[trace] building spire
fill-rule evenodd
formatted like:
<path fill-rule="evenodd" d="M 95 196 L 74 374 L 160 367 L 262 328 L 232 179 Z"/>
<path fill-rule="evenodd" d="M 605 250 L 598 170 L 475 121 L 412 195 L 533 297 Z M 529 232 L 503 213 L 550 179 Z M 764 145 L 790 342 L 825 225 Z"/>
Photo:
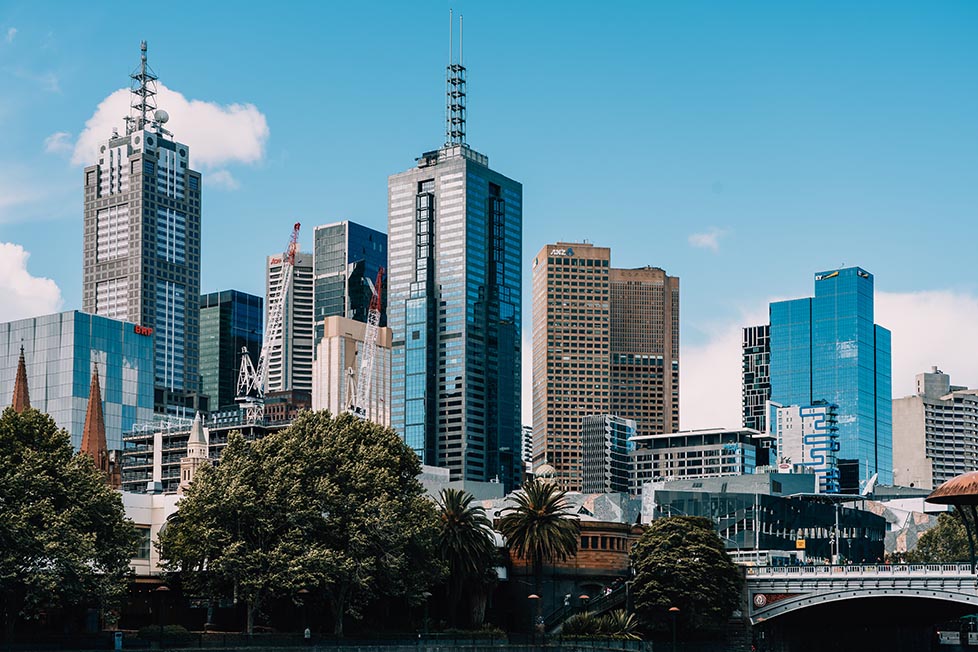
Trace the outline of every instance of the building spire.
<path fill-rule="evenodd" d="M 21 345 L 19 358 L 16 373 L 12 401 L 12 406 L 15 412 L 22 413 L 31 407 L 30 402 L 25 360 L 23 344 Z"/>
<path fill-rule="evenodd" d="M 466 145 L 466 69 L 462 62 L 462 16 L 460 16 L 458 63 L 455 63 L 453 28 L 454 23 L 452 10 L 450 8 L 450 32 L 449 61 L 446 71 L 446 146 Z"/>
<path fill-rule="evenodd" d="M 140 66 L 131 73 L 131 91 L 132 97 L 131 101 L 130 116 L 125 119 L 127 126 L 127 134 L 143 130 L 152 118 L 147 116 L 156 110 L 155 96 L 157 92 L 156 82 L 158 78 L 147 63 L 147 43 L 144 39 L 141 43 L 141 59 Z"/>
<path fill-rule="evenodd" d="M 109 473 L 109 463 L 100 385 L 97 364 L 96 362 L 93 371 L 90 392 L 81 444 L 81 452 L 90 456 L 94 459 L 96 467 L 105 474 Z"/>

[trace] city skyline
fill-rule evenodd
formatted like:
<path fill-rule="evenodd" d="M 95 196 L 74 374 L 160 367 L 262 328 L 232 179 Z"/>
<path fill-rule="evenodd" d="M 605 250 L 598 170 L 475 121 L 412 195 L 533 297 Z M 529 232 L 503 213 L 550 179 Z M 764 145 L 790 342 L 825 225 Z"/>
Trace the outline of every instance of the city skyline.
<path fill-rule="evenodd" d="M 877 318 L 893 330 L 893 396 L 911 393 L 914 375 L 935 363 L 970 386 L 978 372 L 978 354 L 952 355 L 941 340 L 968 341 L 978 319 L 975 282 L 967 280 L 968 207 L 973 204 L 975 127 L 968 118 L 977 106 L 971 39 L 978 11 L 962 4 L 941 11 L 894 4 L 884 13 L 863 9 L 713 8 L 636 8 L 595 21 L 593 37 L 609 47 L 577 54 L 572 48 L 587 16 L 532 8 L 509 15 L 455 2 L 466 16 L 471 140 L 526 188 L 523 260 L 524 287 L 529 287 L 529 259 L 543 242 L 588 239 L 614 247 L 621 266 L 659 265 L 684 279 L 682 427 L 739 424 L 740 330 L 773 299 L 803 295 L 807 273 L 849 263 L 872 269 L 878 279 Z M 7 320 L 81 307 L 79 165 L 72 162 L 79 134 L 106 116 L 121 128 L 129 98 L 118 96 L 141 38 L 149 39 L 153 66 L 165 82 L 158 103 L 170 112 L 175 139 L 188 143 L 204 174 L 202 292 L 232 288 L 261 294 L 261 259 L 295 218 L 311 226 L 349 218 L 384 229 L 384 179 L 441 135 L 445 47 L 418 53 L 408 75 L 395 65 L 396 52 L 422 32 L 440 44 L 448 5 L 425 5 L 415 14 L 392 4 L 381 8 L 390 25 L 363 26 L 365 16 L 349 10 L 309 16 L 271 14 L 262 26 L 275 39 L 296 41 L 280 58 L 235 48 L 219 35 L 203 31 L 207 20 L 175 30 L 147 25 L 145 34 L 112 33 L 111 4 L 84 17 L 40 17 L 15 3 L 0 12 L 0 63 L 9 90 L 0 104 L 0 151 L 0 247 L 5 281 L 32 288 L 19 247 L 30 253 L 29 275 L 54 279 L 62 302 L 46 287 L 29 290 L 31 303 L 18 304 L 9 286 L 2 288 Z M 316 96 L 325 118 L 294 120 L 310 110 L 281 88 L 302 78 L 303 63 L 276 81 L 274 69 L 311 55 L 325 87 Z M 343 50 L 372 34 L 391 43 L 368 57 L 384 81 L 380 90 L 343 59 Z M 314 150 L 326 192 L 302 191 L 318 181 L 299 171 Z M 613 147 L 618 119 L 642 126 L 629 132 L 628 152 Z M 917 351 L 909 350 L 932 322 L 953 324 Z M 201 130 L 206 121 L 231 126 L 232 144 Z M 719 386 L 725 399 L 709 415 L 695 408 Z M 241 243 L 222 234 L 237 223 L 260 236 Z M 589 185 L 595 155 L 610 181 Z M 239 16 L 226 19 L 248 36 L 260 33 Z M 940 252 L 941 266 L 904 264 Z M 327 32 L 313 42 L 301 39 L 314 24 Z M 529 32 L 538 38 L 503 49 L 497 38 L 518 42 Z M 929 224 L 951 225 L 962 232 L 954 239 Z M 651 82 L 636 90 L 622 85 L 628 76 Z M 87 133 L 88 143 L 108 137 L 104 128 Z M 718 357 L 726 361 L 722 373 L 708 373 Z M 94 32 L 103 48 L 83 48 Z M 748 266 L 742 251 L 759 245 Z M 876 229 L 885 221 L 892 226 L 880 239 Z M 309 228 L 301 249 L 312 249 Z M 563 187 L 594 189 L 562 194 Z M 524 331 L 524 373 L 529 348 Z M 185 38 L 196 47 L 176 47 Z"/>

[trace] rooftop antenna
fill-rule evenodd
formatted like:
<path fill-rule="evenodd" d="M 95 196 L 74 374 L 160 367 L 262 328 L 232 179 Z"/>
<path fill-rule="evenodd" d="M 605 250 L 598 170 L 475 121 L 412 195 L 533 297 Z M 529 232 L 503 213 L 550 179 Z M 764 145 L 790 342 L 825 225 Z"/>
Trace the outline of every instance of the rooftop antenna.
<path fill-rule="evenodd" d="M 147 63 L 147 42 L 143 40 L 140 47 L 141 53 L 140 66 L 130 74 L 132 99 L 129 117 L 125 118 L 127 135 L 144 129 L 149 120 L 147 115 L 156 110 L 155 96 L 157 92 L 156 82 L 158 78 Z"/>
<path fill-rule="evenodd" d="M 460 14 L 460 34 L 458 63 L 455 63 L 454 52 L 453 13 L 450 8 L 450 34 L 449 63 L 447 67 L 446 84 L 446 147 L 452 147 L 466 144 L 465 130 L 466 116 L 466 69 L 462 63 L 462 18 Z"/>

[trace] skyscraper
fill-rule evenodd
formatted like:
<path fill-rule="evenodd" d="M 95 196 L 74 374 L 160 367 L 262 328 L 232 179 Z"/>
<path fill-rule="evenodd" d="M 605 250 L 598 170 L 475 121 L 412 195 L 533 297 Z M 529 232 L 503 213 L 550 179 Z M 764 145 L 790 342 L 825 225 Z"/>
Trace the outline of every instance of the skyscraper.
<path fill-rule="evenodd" d="M 533 260 L 533 405 L 534 467 L 546 462 L 555 468 L 557 480 L 564 489 L 581 492 L 585 481 L 583 461 L 582 418 L 608 415 L 633 422 L 636 435 L 645 436 L 678 430 L 679 419 L 679 279 L 654 266 L 623 270 L 611 267 L 611 250 L 589 244 L 559 242 L 546 245 Z"/>
<path fill-rule="evenodd" d="M 200 389 L 198 370 L 198 301 L 200 280 L 200 234 L 201 174 L 190 169 L 189 147 L 174 140 L 165 126 L 170 116 L 155 109 L 156 76 L 147 65 L 146 42 L 142 43 L 141 65 L 132 74 L 132 102 L 124 136 L 115 132 L 99 145 L 97 164 L 85 168 L 83 291 L 84 312 L 132 322 L 152 331 L 155 338 L 155 406 L 157 411 L 186 412 L 198 406 L 196 396 Z"/>
<path fill-rule="evenodd" d="M 890 331 L 874 323 L 874 292 L 873 275 L 860 268 L 855 267 L 816 273 L 815 278 L 815 297 L 770 303 L 770 366 L 771 400 L 785 406 L 809 406 L 821 401 L 838 406 L 839 450 L 839 468 L 858 463 L 860 482 L 864 482 L 877 472 L 880 484 L 893 484 Z M 846 474 L 842 473 L 841 491 L 856 491 L 858 486 L 847 485 Z"/>
<path fill-rule="evenodd" d="M 533 261 L 532 372 L 534 467 L 547 463 L 554 467 L 556 481 L 566 490 L 583 491 L 583 474 L 582 417 L 609 414 L 611 402 L 611 368 L 610 249 L 583 243 L 557 243 L 544 246 Z"/>
<path fill-rule="evenodd" d="M 312 397 L 313 329 L 313 255 L 306 253 L 297 253 L 292 272 L 292 284 L 287 296 L 284 308 L 281 344 L 272 344 L 268 354 L 268 375 L 266 392 L 301 391 Z M 283 257 L 281 253 L 266 257 L 266 298 L 281 291 L 283 279 Z M 265 324 L 269 323 L 267 311 L 270 301 L 265 302 Z M 252 356 L 253 361 L 257 361 L 259 353 L 255 352 Z"/>
<path fill-rule="evenodd" d="M 334 415 L 347 411 L 350 407 L 357 390 L 356 382 L 360 371 L 360 357 L 362 353 L 367 325 L 363 322 L 333 315 L 323 320 L 324 334 L 316 348 L 316 355 L 313 364 L 312 410 L 328 409 Z M 373 365 L 372 380 L 363 406 L 366 411 L 366 418 L 375 423 L 386 426 L 390 426 L 391 342 L 391 330 L 385 326 L 377 330 L 376 352 Z"/>
<path fill-rule="evenodd" d="M 209 398 L 211 410 L 221 410 L 236 407 L 237 384 L 240 367 L 242 348 L 246 347 L 253 360 L 257 359 L 262 347 L 263 299 L 234 289 L 200 295 L 200 372 L 202 379 L 202 390 Z"/>
<path fill-rule="evenodd" d="M 646 435 L 677 431 L 679 427 L 679 278 L 669 276 L 660 268 L 647 266 L 634 269 L 611 269 L 609 280 L 610 294 L 611 414 L 636 421 L 637 435 Z"/>
<path fill-rule="evenodd" d="M 766 431 L 766 405 L 770 398 L 770 326 L 768 324 L 743 328 L 742 349 L 743 362 L 742 367 L 742 409 L 743 427 L 757 430 L 762 432 Z"/>
<path fill-rule="evenodd" d="M 375 281 L 379 268 L 387 266 L 387 234 L 350 221 L 343 221 L 315 227 L 313 253 L 315 342 L 317 346 L 323 335 L 323 321 L 326 317 L 337 316 L 366 322 L 372 295 L 370 284 Z M 386 289 L 382 287 L 381 326 L 386 325 Z"/>
<path fill-rule="evenodd" d="M 490 168 L 488 157 L 470 148 L 465 141 L 465 66 L 452 60 L 448 67 L 446 138 L 443 148 L 423 153 L 414 168 L 388 178 L 389 260 L 388 323 L 393 331 L 392 423 L 426 464 L 450 468 L 452 479 L 489 481 L 497 477 L 510 491 L 520 467 L 520 389 L 522 185 Z"/>

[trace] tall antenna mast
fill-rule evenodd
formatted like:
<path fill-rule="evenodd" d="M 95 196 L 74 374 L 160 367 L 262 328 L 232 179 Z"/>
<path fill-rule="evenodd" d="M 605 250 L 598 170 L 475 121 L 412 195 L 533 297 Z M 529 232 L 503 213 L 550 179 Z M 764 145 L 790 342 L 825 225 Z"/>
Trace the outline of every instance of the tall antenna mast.
<path fill-rule="evenodd" d="M 131 80 L 131 92 L 132 96 L 130 114 L 125 120 L 127 125 L 127 135 L 137 131 L 143 130 L 149 121 L 147 115 L 156 110 L 155 96 L 157 92 L 156 82 L 158 78 L 147 63 L 147 42 L 143 40 L 140 47 L 141 53 L 140 65 L 130 76 Z"/>
<path fill-rule="evenodd" d="M 446 82 L 446 147 L 466 144 L 465 132 L 466 128 L 466 69 L 462 63 L 462 16 L 460 15 L 460 44 L 458 64 L 454 59 L 453 16 L 450 8 L 450 36 L 449 63 L 447 67 Z"/>

